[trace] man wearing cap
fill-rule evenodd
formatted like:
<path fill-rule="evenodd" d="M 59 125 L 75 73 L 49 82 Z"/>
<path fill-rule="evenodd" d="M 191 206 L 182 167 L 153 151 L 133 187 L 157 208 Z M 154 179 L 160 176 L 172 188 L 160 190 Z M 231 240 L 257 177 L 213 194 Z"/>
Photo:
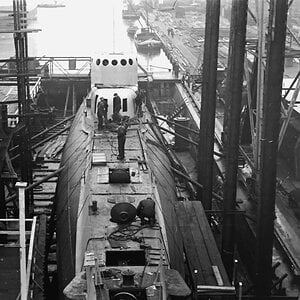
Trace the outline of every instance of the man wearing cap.
<path fill-rule="evenodd" d="M 119 113 L 121 109 L 121 100 L 117 93 L 114 93 L 113 102 L 113 115 L 112 117 L 114 122 L 118 122 L 120 120 L 120 116 Z"/>

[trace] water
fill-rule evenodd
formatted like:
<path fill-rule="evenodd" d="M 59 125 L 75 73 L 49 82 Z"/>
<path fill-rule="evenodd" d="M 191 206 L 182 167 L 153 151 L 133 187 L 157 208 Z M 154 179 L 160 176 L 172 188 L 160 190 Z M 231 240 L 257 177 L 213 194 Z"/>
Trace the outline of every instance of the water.
<path fill-rule="evenodd" d="M 110 52 L 132 52 L 136 53 L 136 49 L 132 39 L 127 35 L 127 27 L 134 24 L 141 28 L 141 24 L 137 21 L 122 20 L 122 9 L 123 5 L 122 0 L 65 0 L 66 7 L 58 8 L 38 8 L 37 15 L 37 20 L 31 21 L 29 28 L 42 29 L 37 33 L 32 33 L 28 34 L 29 56 L 48 56 L 52 57 L 59 56 L 96 56 L 96 54 Z M 161 49 L 160 53 L 152 54 L 142 54 L 138 53 L 138 61 L 142 66 L 150 71 L 167 72 L 171 65 Z M 3 58 L 14 56 L 14 48 L 12 34 L 0 34 L 0 57 Z M 29 7 L 36 0 L 27 0 Z"/>

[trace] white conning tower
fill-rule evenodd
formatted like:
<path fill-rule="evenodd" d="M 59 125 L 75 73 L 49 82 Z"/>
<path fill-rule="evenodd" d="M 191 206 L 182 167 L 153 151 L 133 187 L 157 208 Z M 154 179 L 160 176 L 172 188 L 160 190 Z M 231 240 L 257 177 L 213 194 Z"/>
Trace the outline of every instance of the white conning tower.
<path fill-rule="evenodd" d="M 98 56 L 100 57 L 95 57 L 92 62 L 91 69 L 91 86 L 103 85 L 104 86 L 136 86 L 138 82 L 138 69 L 136 56 L 132 54 L 114 53 L 112 54 L 103 54 Z"/>

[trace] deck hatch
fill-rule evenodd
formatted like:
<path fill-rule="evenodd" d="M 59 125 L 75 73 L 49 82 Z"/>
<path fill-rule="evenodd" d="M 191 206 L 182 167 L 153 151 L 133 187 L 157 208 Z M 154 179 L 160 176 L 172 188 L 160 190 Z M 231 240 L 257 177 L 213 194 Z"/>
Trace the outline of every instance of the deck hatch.
<path fill-rule="evenodd" d="M 127 251 L 121 250 L 123 251 L 106 251 L 106 266 L 110 267 L 111 266 L 142 266 L 146 264 L 145 251 L 143 250 Z"/>
<path fill-rule="evenodd" d="M 129 168 L 109 168 L 109 183 L 130 183 L 130 172 Z"/>

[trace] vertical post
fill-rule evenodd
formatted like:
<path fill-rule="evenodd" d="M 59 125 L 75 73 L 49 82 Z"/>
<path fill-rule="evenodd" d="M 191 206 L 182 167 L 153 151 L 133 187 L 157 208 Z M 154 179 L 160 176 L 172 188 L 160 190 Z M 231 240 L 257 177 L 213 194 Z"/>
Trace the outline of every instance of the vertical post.
<path fill-rule="evenodd" d="M 273 272 L 272 267 L 273 234 L 274 228 L 275 209 L 277 160 L 281 102 L 282 94 L 282 84 L 284 68 L 286 33 L 288 4 L 288 0 L 270 0 L 270 11 L 267 46 L 267 56 L 265 82 L 264 97 L 264 115 L 261 156 L 261 174 L 259 184 L 260 196 L 258 206 L 256 258 L 256 283 L 255 287 L 256 291 L 256 299 L 267 299 L 271 293 Z"/>
<path fill-rule="evenodd" d="M 224 191 L 224 208 L 222 234 L 222 257 L 229 277 L 232 279 L 233 273 L 234 252 L 235 242 L 235 215 L 231 213 L 236 209 L 236 190 L 237 180 L 239 139 L 242 92 L 243 76 L 245 48 L 247 13 L 247 4 L 248 0 L 232 0 L 231 22 L 230 33 L 228 64 L 226 94 L 226 99 L 228 111 L 228 133 L 226 141 L 226 151 Z"/>
<path fill-rule="evenodd" d="M 96 262 L 95 257 L 93 252 L 86 252 L 85 255 L 84 261 L 84 265 L 86 273 L 87 293 L 87 300 L 92 300 L 96 299 L 96 292 L 95 285 L 96 277 L 97 275 L 95 273 L 95 264 Z"/>
<path fill-rule="evenodd" d="M 8 111 L 8 106 L 6 104 L 2 104 L 0 105 L 1 113 L 1 122 L 0 127 L 5 134 L 8 133 L 8 115 L 7 117 Z"/>
<path fill-rule="evenodd" d="M 73 84 L 72 96 L 73 98 L 72 104 L 73 102 L 72 107 L 72 111 L 73 115 L 76 114 L 77 107 L 76 104 L 76 95 L 75 84 Z"/>
<path fill-rule="evenodd" d="M 213 170 L 213 152 L 214 142 L 215 120 L 216 95 L 217 77 L 218 45 L 219 29 L 220 0 L 206 0 L 206 14 L 205 37 L 203 64 L 203 74 L 202 95 L 200 123 L 198 158 L 198 179 L 199 183 L 203 185 L 203 189 L 198 189 L 198 200 L 201 200 L 205 209 L 211 209 L 212 203 Z"/>
<path fill-rule="evenodd" d="M 6 218 L 6 208 L 5 197 L 4 180 L 0 178 L 0 218 Z"/>
<path fill-rule="evenodd" d="M 68 85 L 66 97 L 64 110 L 64 114 L 63 116 L 65 119 L 67 112 L 68 105 L 69 99 L 70 89 L 70 85 Z"/>
<path fill-rule="evenodd" d="M 243 285 L 243 283 L 241 282 L 239 282 L 238 289 L 238 300 L 242 300 Z"/>
<path fill-rule="evenodd" d="M 21 133 L 20 153 L 21 167 L 21 180 L 25 182 L 32 182 L 32 162 L 30 142 L 30 120 L 27 114 L 29 113 L 29 100 L 30 96 L 29 81 L 27 71 L 28 73 L 28 62 L 27 39 L 27 32 L 18 32 L 26 26 L 25 22 L 26 12 L 26 4 L 25 0 L 13 0 L 14 18 L 14 28 L 17 32 L 14 33 L 14 38 L 16 57 L 17 82 L 18 90 L 18 112 L 20 116 L 19 122 L 20 122 L 24 125 L 24 129 Z M 29 203 L 32 199 L 32 191 L 26 193 L 26 215 L 29 216 Z"/>
<path fill-rule="evenodd" d="M 0 178 L 0 218 L 6 219 L 6 211 L 5 194 L 4 181 L 5 180 L 1 179 L 1 175 Z M 6 240 L 7 235 L 0 235 L 0 243 L 4 243 Z M 4 222 L 3 224 L 5 224 Z"/>
<path fill-rule="evenodd" d="M 0 170 L 0 218 L 6 219 L 6 211 L 5 192 L 5 184 L 4 179 L 1 178 L 1 174 L 2 170 Z M 8 128 L 7 109 L 7 105 L 3 105 L 0 105 L 1 113 L 0 120 L 1 118 L 0 128 L 0 132 L 2 131 L 3 136 L 8 132 Z M 0 235 L 0 244 L 4 238 L 4 241 L 6 236 L 2 235 Z M 6 155 L 8 155 L 7 153 L 6 151 Z"/>
<path fill-rule="evenodd" d="M 257 80 L 256 93 L 257 97 L 256 106 L 256 128 L 255 130 L 256 138 L 253 144 L 254 148 L 255 167 L 257 172 L 258 177 L 260 176 L 261 162 L 261 143 L 262 133 L 263 111 L 263 100 L 264 78 L 264 66 L 263 61 L 264 63 L 263 57 L 265 54 L 265 36 L 266 28 L 264 22 L 264 0 L 262 1 L 258 1 L 257 6 L 258 4 L 258 40 L 257 51 L 258 59 Z"/>
<path fill-rule="evenodd" d="M 26 242 L 25 221 L 25 189 L 28 183 L 24 182 L 17 182 L 15 186 L 19 189 L 19 222 L 20 244 L 20 271 L 21 293 L 21 300 L 27 300 L 27 293 L 26 266 Z"/>

